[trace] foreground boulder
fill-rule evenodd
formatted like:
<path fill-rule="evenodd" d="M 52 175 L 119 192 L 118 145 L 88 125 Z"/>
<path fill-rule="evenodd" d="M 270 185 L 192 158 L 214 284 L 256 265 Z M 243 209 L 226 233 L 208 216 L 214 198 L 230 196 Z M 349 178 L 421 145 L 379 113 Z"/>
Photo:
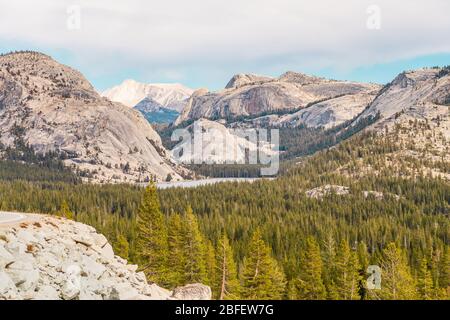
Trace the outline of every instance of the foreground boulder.
<path fill-rule="evenodd" d="M 200 284 L 196 283 L 198 284 L 189 284 L 185 286 L 174 289 L 172 296 L 173 299 L 182 300 L 211 300 L 212 294 L 210 287 Z"/>
<path fill-rule="evenodd" d="M 41 215 L 27 215 L 26 221 L 17 224 L 5 226 L 0 225 L 0 300 L 8 299 L 59 300 L 130 300 L 203 299 L 211 299 L 211 288 L 198 284 L 190 285 L 177 289 L 172 292 L 156 285 L 147 283 L 145 275 L 141 272 L 137 272 L 137 266 L 128 264 L 126 260 L 114 255 L 112 248 L 104 236 L 97 233 L 95 229 L 89 226 L 69 220 Z"/>

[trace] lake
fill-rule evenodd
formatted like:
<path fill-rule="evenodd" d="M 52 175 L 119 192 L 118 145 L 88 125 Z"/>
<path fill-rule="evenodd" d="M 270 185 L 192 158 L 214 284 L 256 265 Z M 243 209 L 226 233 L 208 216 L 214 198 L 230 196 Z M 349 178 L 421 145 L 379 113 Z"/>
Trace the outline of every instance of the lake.
<path fill-rule="evenodd" d="M 157 188 L 160 189 L 174 188 L 175 187 L 190 188 L 207 185 L 226 182 L 253 182 L 257 180 L 266 179 L 272 180 L 274 178 L 209 178 L 211 179 L 189 180 L 185 181 L 165 182 L 157 183 Z"/>

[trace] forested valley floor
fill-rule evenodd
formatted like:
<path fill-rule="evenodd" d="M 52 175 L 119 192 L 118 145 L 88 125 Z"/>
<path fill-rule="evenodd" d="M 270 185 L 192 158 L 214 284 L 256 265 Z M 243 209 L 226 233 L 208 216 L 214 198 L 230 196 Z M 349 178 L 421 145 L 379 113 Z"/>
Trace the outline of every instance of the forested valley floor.
<path fill-rule="evenodd" d="M 436 157 L 432 163 L 427 157 L 395 156 L 408 146 L 398 143 L 401 127 L 383 136 L 367 133 L 356 135 L 332 148 L 298 160 L 292 160 L 278 179 L 250 183 L 225 183 L 188 189 L 177 188 L 157 191 L 153 185 L 146 189 L 129 185 L 85 185 L 69 171 L 62 171 L 44 161 L 25 162 L 12 159 L 0 162 L 0 210 L 47 213 L 66 217 L 94 226 L 113 243 L 116 254 L 140 264 L 149 279 L 169 288 L 187 283 L 202 282 L 212 287 L 215 299 L 450 299 L 450 183 L 438 173 L 450 174 L 449 159 Z M 382 269 L 380 290 L 368 290 L 366 283 L 368 265 L 377 265 Z M 308 191 L 328 185 L 348 187 L 343 195 L 333 191 L 313 197 Z"/>

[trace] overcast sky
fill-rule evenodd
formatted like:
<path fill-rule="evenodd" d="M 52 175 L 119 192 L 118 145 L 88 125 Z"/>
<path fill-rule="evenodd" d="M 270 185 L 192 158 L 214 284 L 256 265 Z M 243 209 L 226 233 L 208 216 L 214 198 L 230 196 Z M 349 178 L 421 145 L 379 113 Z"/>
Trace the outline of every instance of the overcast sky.
<path fill-rule="evenodd" d="M 402 70 L 426 66 L 450 64 L 450 0 L 316 0 L 312 1 L 294 0 L 159 0 L 0 0 L 0 52 L 22 49 L 38 50 L 82 71 L 98 90 L 103 90 L 130 77 L 145 82 L 179 82 L 192 87 L 223 88 L 234 73 L 255 73 L 276 76 L 288 70 L 303 72 L 339 79 L 380 82 L 386 82 Z"/>

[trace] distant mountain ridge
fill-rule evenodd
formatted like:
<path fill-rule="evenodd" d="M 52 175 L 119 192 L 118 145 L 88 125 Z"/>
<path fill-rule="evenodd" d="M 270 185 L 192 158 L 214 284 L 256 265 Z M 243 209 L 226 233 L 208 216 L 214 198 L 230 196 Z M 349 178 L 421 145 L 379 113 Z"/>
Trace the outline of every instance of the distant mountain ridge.
<path fill-rule="evenodd" d="M 219 122 L 225 128 L 281 128 L 284 133 L 281 137 L 290 140 L 286 146 L 295 147 L 295 143 L 301 143 L 312 146 L 314 152 L 318 147 L 327 148 L 363 129 L 379 132 L 384 131 L 386 127 L 400 126 L 409 131 L 415 131 L 410 123 L 425 122 L 428 129 L 427 134 L 435 135 L 443 138 L 435 140 L 430 146 L 427 136 L 416 133 L 416 139 L 400 136 L 404 143 L 415 143 L 420 150 L 420 144 L 428 145 L 435 154 L 441 154 L 448 146 L 450 135 L 450 67 L 435 67 L 402 72 L 390 83 L 384 86 L 373 84 L 361 84 L 352 82 L 329 80 L 299 73 L 288 72 L 277 78 L 240 74 L 233 77 L 224 90 L 212 93 L 203 88 L 194 92 L 182 113 L 176 121 L 175 125 L 182 126 L 198 119 L 208 119 Z M 306 137 L 299 140 L 300 135 Z M 303 153 L 307 149 L 299 149 Z M 282 146 L 287 141 L 281 141 Z"/>
<path fill-rule="evenodd" d="M 147 97 L 140 101 L 133 109 L 137 110 L 142 113 L 147 120 L 151 123 L 161 123 L 161 124 L 174 122 L 180 113 L 175 110 L 167 108 L 163 106 L 151 98 Z"/>
<path fill-rule="evenodd" d="M 180 84 L 175 83 L 147 84 L 138 82 L 134 80 L 128 79 L 123 82 L 119 85 L 109 89 L 101 93 L 102 96 L 106 97 L 112 101 L 119 102 L 129 107 L 134 107 L 144 99 L 149 98 L 166 108 L 179 112 L 183 109 L 186 99 L 188 99 L 194 90 Z"/>
<path fill-rule="evenodd" d="M 237 74 L 228 83 L 225 89 L 215 92 L 209 92 L 204 89 L 195 91 L 189 99 L 185 107 L 176 121 L 175 125 L 201 118 L 207 118 L 212 120 L 225 119 L 229 122 L 241 118 L 255 119 L 262 116 L 273 115 L 273 119 L 269 119 L 269 125 L 299 124 L 303 122 L 316 126 L 328 126 L 335 121 L 337 125 L 350 119 L 364 109 L 367 105 L 376 95 L 381 88 L 380 85 L 326 79 L 294 72 L 287 72 L 277 78 L 247 74 Z M 291 118 L 281 118 L 280 115 L 289 114 L 310 107 L 319 102 L 323 105 L 312 114 L 320 114 L 308 120 L 304 114 L 295 115 Z M 344 108 L 348 102 L 357 110 L 350 112 Z M 324 118 L 317 119 L 324 112 L 329 113 L 328 119 Z"/>

